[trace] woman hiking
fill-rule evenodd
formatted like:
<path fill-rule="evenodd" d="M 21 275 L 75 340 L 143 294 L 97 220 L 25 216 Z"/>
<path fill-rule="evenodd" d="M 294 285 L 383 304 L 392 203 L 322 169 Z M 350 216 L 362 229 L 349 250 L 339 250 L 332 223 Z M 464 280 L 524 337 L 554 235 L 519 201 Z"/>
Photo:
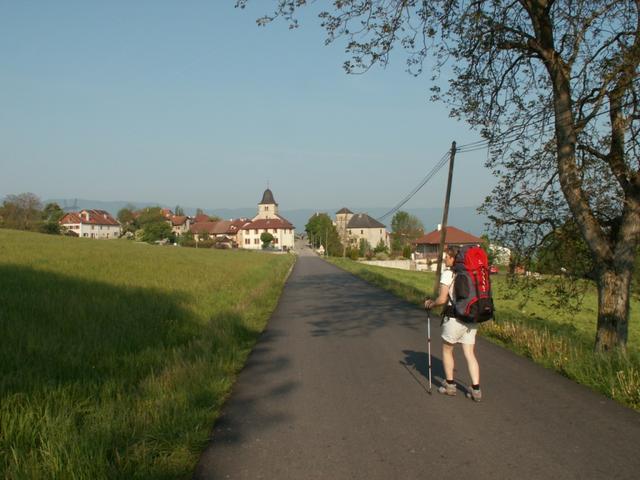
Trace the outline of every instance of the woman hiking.
<path fill-rule="evenodd" d="M 445 270 L 441 273 L 438 297 L 434 300 L 427 298 L 424 303 L 424 307 L 429 310 L 434 307 L 445 306 L 441 336 L 443 341 L 443 350 L 442 357 L 446 379 L 438 389 L 439 393 L 451 396 L 456 395 L 457 388 L 454 379 L 454 346 L 460 342 L 466 360 L 472 384 L 469 396 L 476 402 L 481 401 L 482 397 L 480 386 L 480 378 L 479 365 L 474 350 L 478 324 L 464 323 L 452 316 L 454 296 L 453 284 L 455 275 L 451 268 L 454 264 L 458 252 L 455 248 L 448 247 L 445 251 Z"/>

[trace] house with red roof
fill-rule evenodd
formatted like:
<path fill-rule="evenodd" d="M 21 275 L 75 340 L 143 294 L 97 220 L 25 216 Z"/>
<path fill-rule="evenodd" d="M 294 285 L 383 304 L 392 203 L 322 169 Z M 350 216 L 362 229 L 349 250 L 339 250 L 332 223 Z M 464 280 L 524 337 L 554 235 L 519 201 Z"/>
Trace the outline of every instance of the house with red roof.
<path fill-rule="evenodd" d="M 190 231 L 191 222 L 188 216 L 180 215 L 174 215 L 172 214 L 168 217 L 166 217 L 171 226 L 173 234 L 180 236 Z"/>
<path fill-rule="evenodd" d="M 204 214 L 199 214 L 194 217 L 192 222 L 190 223 L 194 224 L 195 223 L 208 222 L 210 221 L 210 217 L 208 215 Z"/>
<path fill-rule="evenodd" d="M 79 212 L 70 212 L 65 214 L 59 221 L 60 226 L 66 230 L 68 235 L 86 238 L 107 239 L 119 238 L 121 234 L 121 227 L 118 221 L 112 217 L 109 213 L 103 210 L 90 209 L 86 209 Z"/>
<path fill-rule="evenodd" d="M 289 250 L 294 248 L 295 236 L 295 227 L 286 219 L 278 214 L 278 205 L 275 200 L 271 190 L 268 188 L 264 191 L 262 199 L 258 205 L 258 214 L 251 220 L 242 225 L 237 235 L 238 247 L 246 249 L 253 249 L 257 250 L 262 248 L 262 242 L 260 238 L 263 233 L 270 233 L 274 238 L 272 246 L 280 250 Z"/>
<path fill-rule="evenodd" d="M 202 221 L 191 224 L 189 231 L 193 234 L 196 242 L 200 241 L 207 237 L 212 238 L 216 238 L 227 245 L 234 248 L 239 246 L 238 235 L 241 230 L 242 226 L 252 221 L 243 217 L 242 219 L 214 221 Z"/>
<path fill-rule="evenodd" d="M 438 250 L 440 242 L 441 230 L 439 225 L 437 229 L 420 237 L 413 242 L 416 247 L 416 253 L 423 258 L 434 260 L 437 258 Z M 453 226 L 447 226 L 445 236 L 445 246 L 461 247 L 468 245 L 481 245 L 482 239 L 464 231 Z"/>

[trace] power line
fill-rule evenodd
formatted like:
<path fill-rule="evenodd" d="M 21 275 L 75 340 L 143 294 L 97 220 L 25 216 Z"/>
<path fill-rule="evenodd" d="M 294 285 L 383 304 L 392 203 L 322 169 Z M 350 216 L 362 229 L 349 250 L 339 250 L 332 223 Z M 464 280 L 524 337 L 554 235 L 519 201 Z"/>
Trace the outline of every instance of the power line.
<path fill-rule="evenodd" d="M 403 206 L 429 182 L 447 162 L 450 152 L 446 151 L 442 156 L 435 165 L 420 182 L 413 190 L 409 193 L 397 204 L 393 208 L 377 219 L 379 221 L 381 221 L 390 215 L 396 212 Z"/>
<path fill-rule="evenodd" d="M 539 133 L 543 135 L 555 129 L 555 124 L 550 122 L 548 118 L 542 118 L 523 125 L 514 126 L 496 137 L 492 139 L 479 140 L 462 145 L 456 149 L 456 153 L 469 153 L 486 149 L 490 147 L 498 147 L 520 138 L 523 129 L 534 127 L 545 122 L 549 122 L 545 127 L 541 129 Z M 407 194 L 399 203 L 383 215 L 376 219 L 380 221 L 395 213 L 420 191 L 440 170 L 447 162 L 450 152 L 448 149 L 442 156 L 435 165 L 412 191 Z M 603 115 L 609 114 L 612 110 L 605 110 L 595 114 L 592 118 L 596 118 Z M 533 113 L 531 117 L 535 117 L 544 113 L 544 111 Z M 631 103 L 621 107 L 624 108 L 631 105 Z"/>

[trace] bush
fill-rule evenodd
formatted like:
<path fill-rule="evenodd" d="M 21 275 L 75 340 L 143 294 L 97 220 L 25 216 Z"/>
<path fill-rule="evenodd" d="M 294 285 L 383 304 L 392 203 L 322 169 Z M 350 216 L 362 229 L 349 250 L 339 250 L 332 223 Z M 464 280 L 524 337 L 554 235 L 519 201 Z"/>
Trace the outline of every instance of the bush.
<path fill-rule="evenodd" d="M 375 253 L 373 254 L 384 253 L 388 253 L 388 249 L 386 244 L 381 238 L 380 240 L 376 246 L 373 251 Z"/>
<path fill-rule="evenodd" d="M 358 255 L 359 257 L 363 257 L 367 255 L 367 252 L 370 256 L 371 252 L 371 246 L 364 238 L 360 238 L 360 242 L 358 245 Z"/>
<path fill-rule="evenodd" d="M 215 238 L 214 240 L 210 238 L 208 239 L 197 242 L 197 248 L 213 248 L 216 244 Z"/>
<path fill-rule="evenodd" d="M 273 235 L 267 232 L 263 232 L 260 236 L 260 239 L 262 243 L 262 248 L 265 249 L 271 246 L 271 242 L 272 243 L 274 239 Z"/>
<path fill-rule="evenodd" d="M 402 250 L 402 256 L 407 259 L 411 259 L 412 249 L 410 245 L 406 245 Z"/>
<path fill-rule="evenodd" d="M 346 249 L 345 255 L 346 257 L 351 259 L 352 260 L 358 260 L 359 256 L 359 253 L 357 248 L 352 248 L 350 247 Z"/>
<path fill-rule="evenodd" d="M 387 253 L 383 252 L 379 252 L 375 254 L 375 259 L 378 260 L 389 260 L 389 256 Z"/>
<path fill-rule="evenodd" d="M 41 233 L 57 235 L 61 233 L 60 226 L 57 222 L 45 222 L 40 225 L 39 229 Z"/>

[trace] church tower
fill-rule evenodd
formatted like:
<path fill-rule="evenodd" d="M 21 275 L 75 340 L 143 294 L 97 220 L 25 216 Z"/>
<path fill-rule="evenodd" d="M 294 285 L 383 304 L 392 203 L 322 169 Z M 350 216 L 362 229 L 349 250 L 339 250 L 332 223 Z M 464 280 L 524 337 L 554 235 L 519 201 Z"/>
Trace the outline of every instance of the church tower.
<path fill-rule="evenodd" d="M 271 219 L 278 218 L 278 205 L 275 200 L 272 192 L 268 187 L 264 192 L 261 202 L 258 205 L 258 215 L 254 218 L 259 219 Z"/>

